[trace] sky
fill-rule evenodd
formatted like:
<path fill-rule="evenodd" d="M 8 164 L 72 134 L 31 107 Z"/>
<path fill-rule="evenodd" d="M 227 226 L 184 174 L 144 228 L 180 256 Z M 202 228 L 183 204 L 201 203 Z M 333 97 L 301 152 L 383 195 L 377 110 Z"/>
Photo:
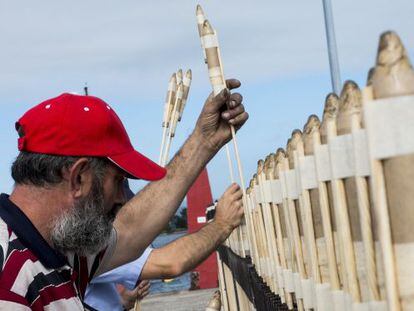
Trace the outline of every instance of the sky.
<path fill-rule="evenodd" d="M 205 99 L 211 91 L 196 26 L 195 7 L 200 3 L 219 37 L 225 77 L 238 79 L 243 83 L 239 91 L 243 96 L 246 109 L 250 115 L 249 121 L 239 132 L 237 136 L 246 183 L 254 173 L 259 159 L 285 145 L 293 129 L 302 127 L 310 114 L 321 115 L 324 99 L 331 89 L 322 6 L 322 1 L 291 1 L 269 0 L 257 1 L 237 0 L 217 1 L 103 0 L 70 1 L 66 0 L 10 1 L 0 0 L 0 146 L 0 192 L 11 192 L 13 184 L 10 174 L 10 166 L 17 154 L 17 138 L 13 123 L 29 108 L 47 99 L 68 91 L 82 93 L 83 85 L 88 82 L 90 94 L 102 98 L 112 106 L 123 121 L 135 148 L 156 161 L 159 154 L 162 130 L 161 125 L 165 97 L 169 76 L 179 68 L 192 69 L 193 81 L 183 119 L 178 126 L 171 153 L 175 153 L 192 131 Z M 397 31 L 413 59 L 414 45 L 413 26 L 414 2 L 407 0 L 348 0 L 333 2 L 333 12 L 342 80 L 352 79 L 363 87 L 369 67 L 374 65 L 379 35 L 389 29 Z M 207 165 L 213 196 L 217 199 L 230 183 L 225 152 L 221 152 Z M 130 187 L 136 192 L 146 183 L 134 180 Z"/>

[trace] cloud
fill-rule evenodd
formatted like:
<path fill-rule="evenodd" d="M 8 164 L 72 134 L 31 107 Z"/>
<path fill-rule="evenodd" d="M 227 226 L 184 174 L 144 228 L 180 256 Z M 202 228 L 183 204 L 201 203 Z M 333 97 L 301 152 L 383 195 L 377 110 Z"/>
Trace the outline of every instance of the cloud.
<path fill-rule="evenodd" d="M 24 76 L 29 88 L 33 81 L 46 80 L 59 74 L 75 79 L 83 76 L 109 84 L 111 80 L 148 79 L 165 82 L 166 73 L 180 65 L 190 67 L 200 71 L 204 70 L 194 16 L 195 1 L 107 1 L 93 0 L 80 2 L 47 0 L 39 2 L 12 1 L 3 6 L 1 14 L 2 46 L 0 57 L 4 62 L 0 79 L 3 86 L 11 86 L 18 77 Z M 327 71 L 327 60 L 322 5 L 311 1 L 264 1 L 256 2 L 231 0 L 224 2 L 205 2 L 204 10 L 219 34 L 226 71 L 252 82 L 266 78 Z M 358 70 L 369 67 L 373 63 L 378 35 L 382 31 L 392 27 L 400 31 L 407 46 L 414 46 L 414 40 L 410 33 L 413 4 L 408 1 L 371 0 L 338 2 L 334 3 L 334 13 L 341 64 L 349 70 Z M 148 90 L 149 85 L 140 86 L 137 80 L 135 90 Z"/>
<path fill-rule="evenodd" d="M 15 153 L 15 137 L 11 125 L 23 111 L 33 104 L 64 91 L 81 91 L 84 82 L 88 81 L 92 94 L 98 95 L 116 106 L 132 137 L 145 152 L 157 159 L 158 143 L 161 134 L 159 126 L 166 87 L 170 74 L 179 67 L 192 69 L 194 78 L 188 106 L 174 145 L 179 146 L 193 127 L 203 101 L 210 89 L 197 31 L 195 13 L 196 1 L 89 0 L 85 1 L 54 0 L 32 1 L 0 1 L 0 85 L 0 105 L 3 109 L 0 119 L 0 139 L 5 148 L 0 165 L 2 172 L 8 170 L 10 160 Z M 276 144 L 283 145 L 293 127 L 301 127 L 308 114 L 319 112 L 324 97 L 330 88 L 322 5 L 321 1 L 263 1 L 228 0 L 223 1 L 201 1 L 207 16 L 219 34 L 225 75 L 240 78 L 243 83 L 242 90 L 252 117 L 239 138 L 242 156 L 245 161 L 247 176 L 255 170 L 256 160 L 276 148 Z M 412 56 L 414 49 L 414 38 L 412 34 L 412 17 L 414 13 L 414 2 L 406 0 L 353 0 L 333 2 L 336 34 L 343 79 L 354 78 L 363 83 L 365 74 L 374 62 L 379 34 L 384 30 L 393 29 L 399 33 Z M 219 176 L 226 167 L 225 159 L 219 156 L 210 166 L 213 172 L 210 176 Z M 223 181 L 218 181 L 217 189 L 222 189 Z M 269 140 L 276 142 L 269 146 Z M 10 182 L 1 180 L 1 184 Z"/>

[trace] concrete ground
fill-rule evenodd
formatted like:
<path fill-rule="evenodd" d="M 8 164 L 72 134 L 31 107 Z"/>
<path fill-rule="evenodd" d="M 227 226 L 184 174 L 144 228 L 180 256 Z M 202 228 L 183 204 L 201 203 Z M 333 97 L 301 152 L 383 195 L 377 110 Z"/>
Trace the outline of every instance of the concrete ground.
<path fill-rule="evenodd" d="M 141 303 L 141 311 L 163 311 L 167 310 L 176 311 L 204 311 L 208 304 L 214 293 L 218 289 L 204 289 L 206 290 L 185 291 L 173 292 L 157 294 L 151 295 L 146 297 Z"/>

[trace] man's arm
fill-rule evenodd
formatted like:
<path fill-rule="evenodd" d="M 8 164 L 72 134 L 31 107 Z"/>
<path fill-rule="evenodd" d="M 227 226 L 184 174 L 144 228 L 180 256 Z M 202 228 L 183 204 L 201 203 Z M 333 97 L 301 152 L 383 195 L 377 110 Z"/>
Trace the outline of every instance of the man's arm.
<path fill-rule="evenodd" d="M 150 247 L 148 247 L 139 258 L 135 259 L 135 260 L 120 266 L 105 273 L 99 275 L 92 278 L 89 284 L 99 284 L 112 283 L 121 284 L 130 290 L 134 289 L 138 280 L 140 277 L 144 266 L 148 259 L 150 254 L 154 250 Z M 89 292 L 89 296 L 94 296 L 95 294 L 92 288 Z M 100 297 L 96 297 L 97 299 L 101 299 Z"/>
<path fill-rule="evenodd" d="M 236 184 L 232 184 L 227 190 L 219 201 L 217 206 L 215 219 L 197 232 L 178 239 L 161 248 L 153 250 L 145 264 L 141 273 L 141 279 L 172 278 L 191 270 L 204 260 L 228 237 L 232 230 L 240 224 L 243 214 L 242 204 L 241 200 L 242 196 L 242 191 Z"/>
<path fill-rule="evenodd" d="M 237 93 L 232 94 L 226 89 L 215 97 L 211 96 L 207 99 L 193 132 L 179 151 L 167 166 L 167 174 L 162 180 L 150 183 L 122 208 L 117 217 L 114 224 L 118 235 L 116 248 L 109 264 L 104 270 L 113 268 L 132 260 L 139 256 L 142 252 L 163 229 L 169 220 L 174 214 L 189 188 L 207 163 L 223 145 L 231 139 L 229 124 L 233 124 L 237 130 L 248 120 L 248 115 L 244 110 L 242 103 L 242 96 Z M 229 89 L 240 87 L 240 82 L 236 80 L 227 80 Z"/>

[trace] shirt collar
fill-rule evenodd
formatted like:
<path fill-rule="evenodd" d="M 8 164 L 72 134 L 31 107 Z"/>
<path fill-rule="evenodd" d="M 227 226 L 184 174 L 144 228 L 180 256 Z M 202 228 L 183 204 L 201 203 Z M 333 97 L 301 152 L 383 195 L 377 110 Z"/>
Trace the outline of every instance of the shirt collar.
<path fill-rule="evenodd" d="M 49 245 L 25 214 L 20 209 L 20 208 L 9 199 L 9 195 L 3 193 L 0 196 L 0 216 L 14 232 L 21 242 L 35 254 L 45 267 L 53 269 L 59 268 L 67 264 L 66 259 L 63 255 L 51 247 Z"/>

